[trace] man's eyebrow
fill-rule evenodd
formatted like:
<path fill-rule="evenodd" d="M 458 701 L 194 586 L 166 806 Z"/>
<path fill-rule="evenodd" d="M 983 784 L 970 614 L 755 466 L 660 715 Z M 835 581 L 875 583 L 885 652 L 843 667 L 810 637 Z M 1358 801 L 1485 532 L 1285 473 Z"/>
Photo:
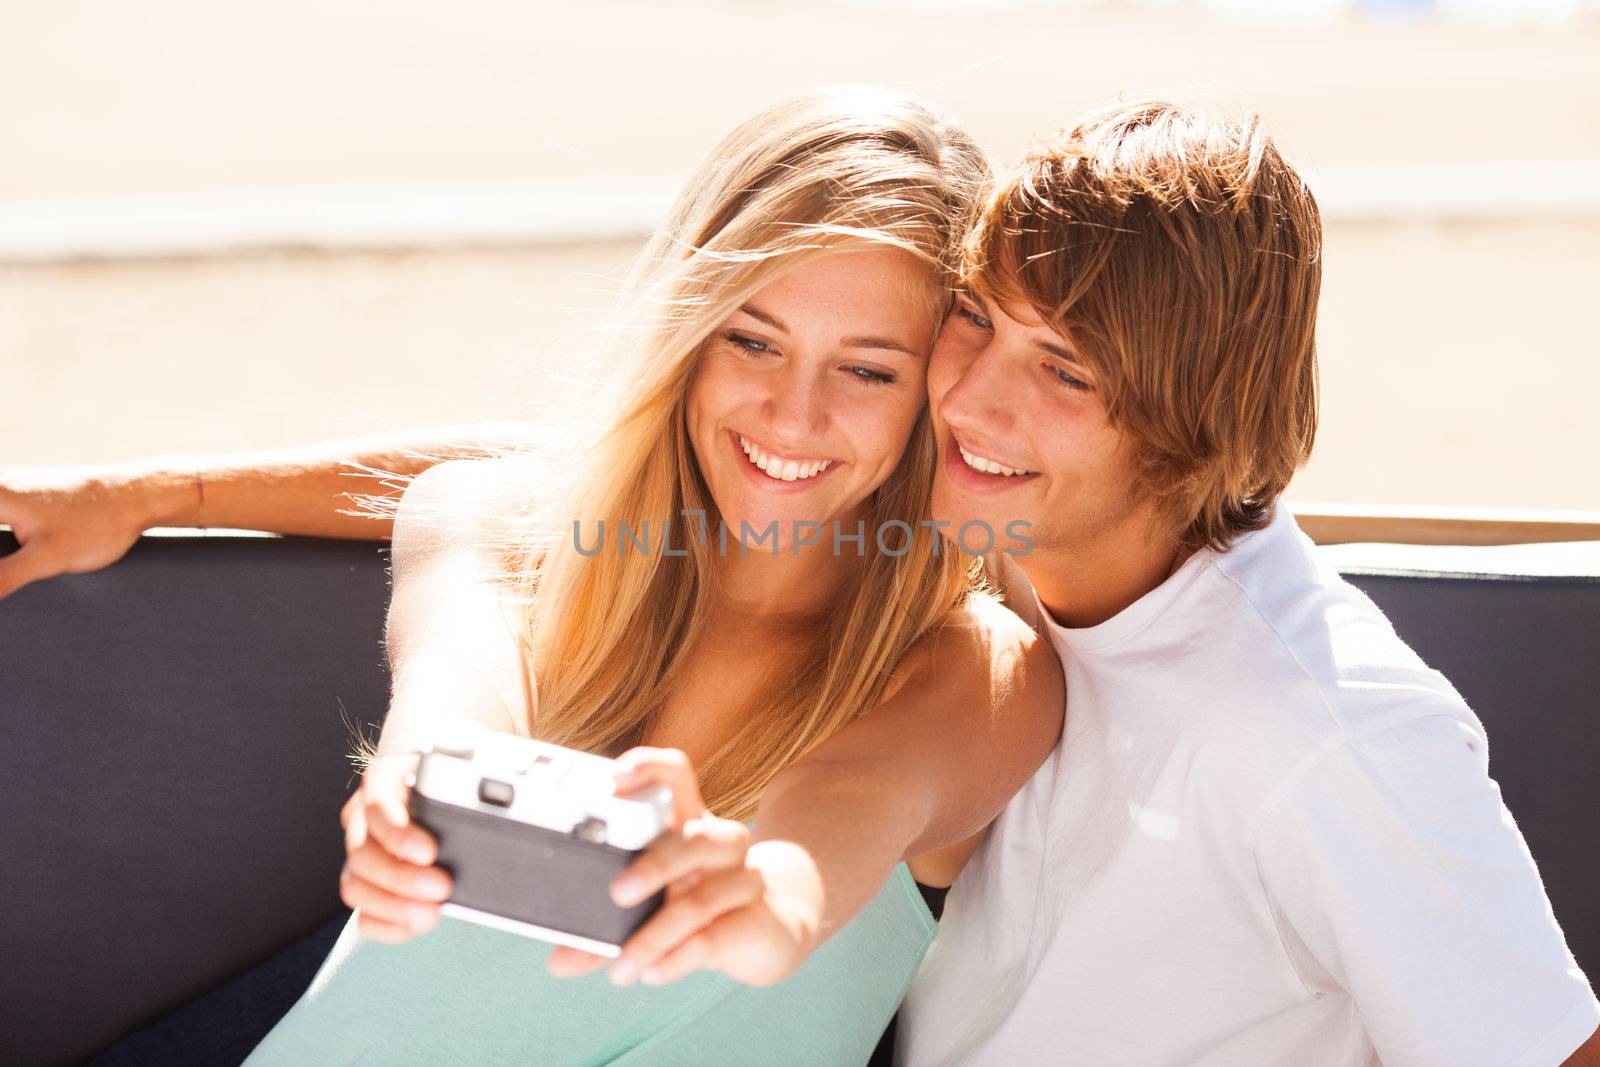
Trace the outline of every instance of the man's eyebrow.
<path fill-rule="evenodd" d="M 1034 338 L 1034 343 L 1049 354 L 1066 361 L 1081 365 L 1082 361 L 1070 351 L 1061 345 L 1041 339 Z"/>
<path fill-rule="evenodd" d="M 980 311 L 987 312 L 988 308 L 986 303 L 980 295 L 973 289 L 969 287 L 962 286 L 954 288 L 954 291 L 957 296 L 967 299 L 978 307 Z"/>
<path fill-rule="evenodd" d="M 780 319 L 769 313 L 756 308 L 751 304 L 747 303 L 738 310 L 781 332 L 788 333 L 788 328 Z"/>
<path fill-rule="evenodd" d="M 1061 359 L 1081 366 L 1084 362 L 1071 351 L 1062 345 L 1057 343 L 1038 338 L 1033 338 L 1035 345 L 1051 355 Z M 988 307 L 982 298 L 971 289 L 965 287 L 956 289 L 957 293 L 976 304 L 982 312 L 988 313 Z"/>

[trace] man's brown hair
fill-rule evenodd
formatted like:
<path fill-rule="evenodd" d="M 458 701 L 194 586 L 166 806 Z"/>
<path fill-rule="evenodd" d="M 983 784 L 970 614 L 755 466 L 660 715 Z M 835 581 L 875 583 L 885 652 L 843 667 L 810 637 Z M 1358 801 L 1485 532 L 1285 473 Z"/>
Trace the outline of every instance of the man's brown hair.
<path fill-rule="evenodd" d="M 968 283 L 978 295 L 1029 305 L 1069 340 L 1093 374 L 1111 421 L 1139 444 L 1140 493 L 1152 493 L 1187 547 L 1228 548 L 1238 535 L 1266 524 L 1274 501 L 1309 455 L 1318 419 L 1314 329 L 1321 275 L 1321 226 L 1316 202 L 1297 173 L 1282 159 L 1258 117 L 1229 118 L 1217 111 L 1155 101 L 1119 105 L 1091 114 L 1066 133 L 1034 149 L 1015 173 L 1004 179 L 972 237 Z"/>

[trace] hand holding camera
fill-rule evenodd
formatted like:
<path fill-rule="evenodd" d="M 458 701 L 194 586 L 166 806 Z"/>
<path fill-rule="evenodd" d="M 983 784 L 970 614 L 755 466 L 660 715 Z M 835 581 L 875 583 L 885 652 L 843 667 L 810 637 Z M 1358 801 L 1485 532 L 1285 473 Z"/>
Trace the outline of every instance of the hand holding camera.
<path fill-rule="evenodd" d="M 439 732 L 417 763 L 407 804 L 410 818 L 438 842 L 437 864 L 450 873 L 455 885 L 440 911 L 455 918 L 605 956 L 615 956 L 622 942 L 653 914 L 663 901 L 659 891 L 622 904 L 608 893 L 610 882 L 670 825 L 672 798 L 668 790 L 651 782 L 624 789 L 615 786 L 615 764 L 611 759 L 469 724 Z"/>
<path fill-rule="evenodd" d="M 407 811 L 408 780 L 419 758 L 413 754 L 380 757 L 368 766 L 360 785 L 341 810 L 341 823 L 345 830 L 347 859 L 340 877 L 340 896 L 346 905 L 356 910 L 361 936 L 386 943 L 402 943 L 432 928 L 438 922 L 440 902 L 448 898 L 454 886 L 448 873 L 435 864 L 438 843 L 430 833 L 414 824 Z"/>
<path fill-rule="evenodd" d="M 750 831 L 742 822 L 716 817 L 704 807 L 689 759 L 677 749 L 635 748 L 614 761 L 504 734 L 474 730 L 440 741 L 424 754 L 382 757 L 371 765 L 342 813 L 348 854 L 340 896 L 356 910 L 362 936 L 397 944 L 432 929 L 442 914 L 557 943 L 547 965 L 557 977 L 581 976 L 609 964 L 613 983 L 662 985 L 702 969 L 715 969 L 750 985 L 771 985 L 794 972 L 820 940 L 821 889 L 813 861 L 802 850 L 782 842 L 751 843 Z"/>
<path fill-rule="evenodd" d="M 822 887 L 814 859 L 798 846 L 776 840 L 752 844 L 749 828 L 741 822 L 717 817 L 705 808 L 689 758 L 679 750 L 640 747 L 617 759 L 616 790 L 620 792 L 657 785 L 671 790 L 671 824 L 611 886 L 611 897 L 621 905 L 665 891 L 665 903 L 623 945 L 616 961 L 568 948 L 558 948 L 549 960 L 549 970 L 560 978 L 586 974 L 610 963 L 609 976 L 616 985 L 664 985 L 700 970 L 717 970 L 746 985 L 770 986 L 794 973 L 821 941 Z"/>

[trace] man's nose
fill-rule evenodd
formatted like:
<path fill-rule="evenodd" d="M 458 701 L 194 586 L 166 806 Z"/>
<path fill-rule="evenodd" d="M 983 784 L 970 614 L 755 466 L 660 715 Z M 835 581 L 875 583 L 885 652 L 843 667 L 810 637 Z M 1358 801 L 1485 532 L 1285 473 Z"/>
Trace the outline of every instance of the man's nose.
<path fill-rule="evenodd" d="M 943 421 L 956 429 L 967 428 L 994 433 L 1008 429 L 1013 421 L 1016 392 L 1009 381 L 1010 375 L 997 347 L 991 345 L 977 352 L 958 366 L 951 368 L 953 379 L 941 398 L 938 415 Z"/>

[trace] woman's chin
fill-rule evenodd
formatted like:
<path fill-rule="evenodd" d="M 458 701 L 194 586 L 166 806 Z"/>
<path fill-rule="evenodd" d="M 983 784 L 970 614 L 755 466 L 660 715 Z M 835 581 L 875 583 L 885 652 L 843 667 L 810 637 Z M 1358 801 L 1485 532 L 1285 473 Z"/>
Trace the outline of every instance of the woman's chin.
<path fill-rule="evenodd" d="M 726 544 L 730 554 L 737 551 L 741 540 L 745 543 L 747 552 L 787 553 L 793 551 L 797 540 L 822 544 L 831 534 L 832 519 L 826 509 L 736 506 L 727 508 L 719 507 L 727 531 Z"/>

